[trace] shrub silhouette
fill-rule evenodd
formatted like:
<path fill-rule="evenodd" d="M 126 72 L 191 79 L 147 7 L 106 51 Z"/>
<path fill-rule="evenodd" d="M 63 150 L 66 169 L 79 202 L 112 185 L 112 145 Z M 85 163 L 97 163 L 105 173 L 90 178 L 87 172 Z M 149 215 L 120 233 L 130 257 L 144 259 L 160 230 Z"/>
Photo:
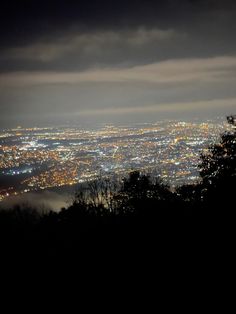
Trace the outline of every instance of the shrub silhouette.
<path fill-rule="evenodd" d="M 156 207 L 163 202 L 168 202 L 173 200 L 174 194 L 170 191 L 170 187 L 162 182 L 162 181 L 159 177 L 153 178 L 147 174 L 142 174 L 138 171 L 134 171 L 129 174 L 128 178 L 123 178 L 123 184 L 119 192 L 114 196 L 117 212 L 119 214 L 139 214 L 146 215 L 151 214 L 151 209 L 156 210 Z"/>

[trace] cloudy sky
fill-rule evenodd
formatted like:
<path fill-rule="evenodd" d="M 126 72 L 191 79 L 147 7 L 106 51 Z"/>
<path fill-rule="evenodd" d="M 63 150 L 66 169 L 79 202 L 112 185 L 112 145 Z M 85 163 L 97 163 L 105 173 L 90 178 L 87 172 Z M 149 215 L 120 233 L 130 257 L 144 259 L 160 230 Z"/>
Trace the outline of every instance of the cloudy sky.
<path fill-rule="evenodd" d="M 86 123 L 90 125 L 106 122 L 124 123 L 137 122 L 151 122 L 163 119 L 204 119 L 236 113 L 236 0 L 202 0 L 110 1 L 106 0 L 92 1 L 40 1 L 28 0 L 15 1 L 1 1 L 0 10 L 0 127 L 64 124 Z"/>

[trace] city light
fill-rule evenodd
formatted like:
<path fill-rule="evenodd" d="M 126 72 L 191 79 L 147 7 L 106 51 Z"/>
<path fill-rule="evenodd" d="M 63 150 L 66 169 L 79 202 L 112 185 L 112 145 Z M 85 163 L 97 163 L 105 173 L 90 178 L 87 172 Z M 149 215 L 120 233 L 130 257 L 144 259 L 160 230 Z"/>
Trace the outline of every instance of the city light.
<path fill-rule="evenodd" d="M 100 173 L 124 175 L 135 169 L 143 170 L 150 172 L 154 170 L 165 180 L 173 186 L 195 182 L 198 178 L 198 166 L 200 153 L 211 143 L 218 138 L 220 134 L 227 126 L 223 123 L 211 121 L 200 123 L 192 123 L 173 121 L 163 121 L 152 124 L 145 124 L 133 126 L 124 126 L 120 127 L 109 125 L 96 130 L 84 130 L 76 127 L 70 128 L 36 128 L 26 129 L 20 128 L 3 131 L 0 135 L 0 175 L 5 178 L 9 176 L 14 177 L 17 183 L 4 186 L 0 188 L 0 201 L 10 195 L 51 188 L 71 185 L 95 179 Z"/>

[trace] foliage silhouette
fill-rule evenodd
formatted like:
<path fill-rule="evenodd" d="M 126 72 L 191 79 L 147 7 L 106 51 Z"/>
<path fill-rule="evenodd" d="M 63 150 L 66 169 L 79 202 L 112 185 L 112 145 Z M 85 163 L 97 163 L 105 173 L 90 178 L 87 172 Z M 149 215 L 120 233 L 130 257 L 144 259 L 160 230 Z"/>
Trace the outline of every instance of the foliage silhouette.
<path fill-rule="evenodd" d="M 234 195 L 236 183 L 236 116 L 230 116 L 226 118 L 228 122 L 231 126 L 231 130 L 225 132 L 221 135 L 221 139 L 219 143 L 210 146 L 207 153 L 201 155 L 201 162 L 199 166 L 200 171 L 200 175 L 202 179 L 202 195 L 203 201 L 207 203 L 208 207 L 212 207 L 216 211 L 218 207 L 218 211 L 222 214 L 231 208 L 230 204 L 233 204 L 234 200 Z M 221 206 L 225 203 L 224 210 Z"/>

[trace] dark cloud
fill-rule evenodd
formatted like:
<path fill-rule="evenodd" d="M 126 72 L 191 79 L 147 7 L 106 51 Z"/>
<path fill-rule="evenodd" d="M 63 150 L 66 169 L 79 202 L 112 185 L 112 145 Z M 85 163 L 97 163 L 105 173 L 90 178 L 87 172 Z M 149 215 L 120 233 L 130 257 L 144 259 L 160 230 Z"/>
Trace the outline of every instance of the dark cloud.
<path fill-rule="evenodd" d="M 173 29 L 168 29 L 164 30 L 156 28 L 139 27 L 135 29 L 117 30 L 106 30 L 104 31 L 94 30 L 94 32 L 81 33 L 77 31 L 65 34 L 60 39 L 54 38 L 49 42 L 43 41 L 19 47 L 15 47 L 7 48 L 0 53 L 0 68 L 1 72 L 8 71 L 33 70 L 44 70 L 63 71 L 67 70 L 74 71 L 83 70 L 87 68 L 105 66 L 109 65 L 114 66 L 123 66 L 149 63 L 157 60 L 161 60 L 181 54 L 183 58 L 183 49 L 186 44 L 187 34 Z M 175 53 L 173 56 L 173 47 L 176 46 Z"/>
<path fill-rule="evenodd" d="M 165 110 L 174 117 L 185 112 L 191 117 L 191 110 L 186 110 L 186 103 L 190 104 L 188 108 L 192 108 L 192 115 L 196 115 L 195 107 L 198 106 L 200 112 L 212 111 L 212 115 L 224 112 L 223 98 L 229 109 L 233 107 L 233 101 L 236 97 L 235 89 L 236 23 L 236 2 L 229 0 L 208 0 L 110 1 L 106 0 L 92 1 L 12 1 L 1 1 L 0 10 L 0 102 L 1 112 L 0 121 L 2 125 L 31 124 L 63 123 L 71 118 L 80 120 L 91 119 L 94 111 L 95 119 L 115 121 L 131 115 L 133 107 L 138 109 L 131 119 L 157 119 Z"/>
<path fill-rule="evenodd" d="M 192 21 L 200 21 L 202 17 L 213 13 L 217 15 L 220 11 L 221 15 L 225 13 L 234 11 L 236 7 L 235 1 L 227 0 L 222 1 L 214 0 L 160 0 L 152 1 L 144 0 L 126 1 L 122 0 L 118 1 L 101 0 L 87 1 L 58 0 L 50 1 L 40 1 L 28 0 L 14 1 L 10 0 L 8 1 L 1 1 L 0 20 L 0 33 L 2 46 L 12 46 L 26 44 L 30 42 L 37 41 L 40 37 L 50 41 L 52 35 L 56 37 L 63 33 L 75 27 L 79 27 L 82 32 L 97 29 L 101 30 L 134 27 L 141 25 L 158 26 L 162 28 L 168 28 L 172 26 L 184 27 Z"/>
<path fill-rule="evenodd" d="M 1 3 L 0 18 L 0 72 L 30 70 L 52 70 L 56 71 L 71 70 L 82 70 L 93 66 L 120 65 L 132 65 L 143 64 L 171 58 L 202 57 L 232 54 L 236 53 L 236 43 L 234 39 L 236 34 L 236 2 L 228 0 L 224 1 L 212 0 L 198 0 L 124 1 L 46 1 L 9 1 Z M 163 34 L 162 41 L 154 34 L 160 32 L 167 33 L 166 38 Z M 137 44 L 139 38 L 143 39 L 143 44 Z"/>

